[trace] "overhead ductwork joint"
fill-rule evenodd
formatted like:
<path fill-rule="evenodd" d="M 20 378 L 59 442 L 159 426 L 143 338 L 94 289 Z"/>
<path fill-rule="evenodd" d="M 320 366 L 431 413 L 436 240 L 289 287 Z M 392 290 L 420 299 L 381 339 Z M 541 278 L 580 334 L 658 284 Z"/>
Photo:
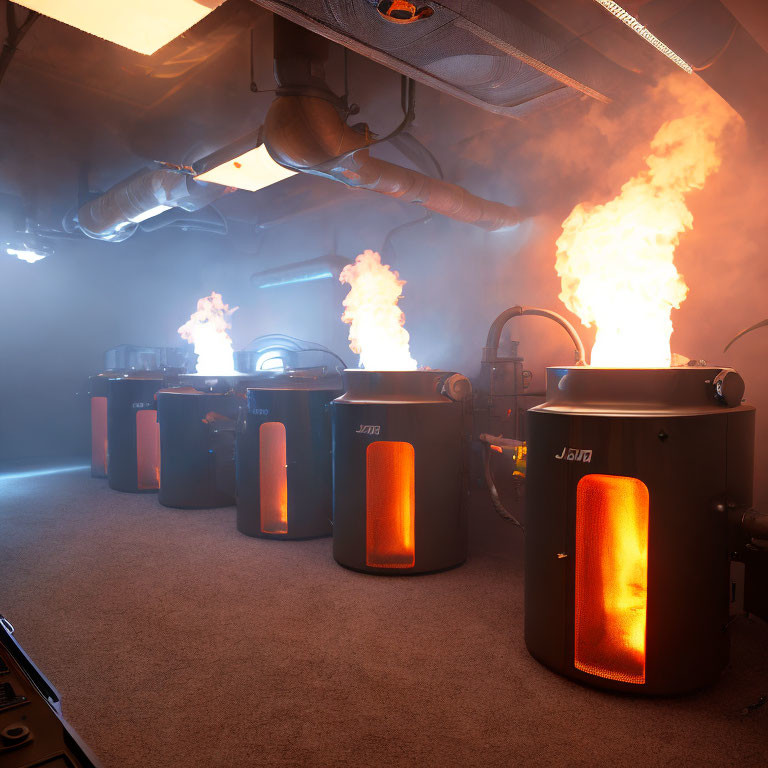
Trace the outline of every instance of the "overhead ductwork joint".
<path fill-rule="evenodd" d="M 279 16 L 275 16 L 275 75 L 277 82 L 277 97 L 269 109 L 264 126 L 264 142 L 273 160 L 296 171 L 326 176 L 354 188 L 368 189 L 407 202 L 419 204 L 431 211 L 490 230 L 508 229 L 519 223 L 521 216 L 517 208 L 479 198 L 461 187 L 370 156 L 369 147 L 376 142 L 367 130 L 361 131 L 346 124 L 341 114 L 342 100 L 332 93 L 325 80 L 325 65 L 328 55 L 328 41 Z M 412 102 L 406 112 L 405 124 L 412 113 Z"/>

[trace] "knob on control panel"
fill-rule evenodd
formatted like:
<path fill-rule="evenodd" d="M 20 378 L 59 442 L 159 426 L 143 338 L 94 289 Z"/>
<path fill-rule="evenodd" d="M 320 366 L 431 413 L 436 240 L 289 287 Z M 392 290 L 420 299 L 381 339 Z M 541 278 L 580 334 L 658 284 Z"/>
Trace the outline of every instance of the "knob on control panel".
<path fill-rule="evenodd" d="M 743 378 L 734 369 L 724 369 L 717 374 L 712 383 L 715 391 L 715 398 L 727 407 L 735 407 L 741 405 L 745 389 L 745 384 Z"/>
<path fill-rule="evenodd" d="M 0 731 L 0 741 L 4 745 L 9 746 L 19 744 L 27 739 L 31 733 L 28 727 L 21 723 L 14 723 L 7 726 Z"/>
<path fill-rule="evenodd" d="M 457 401 L 465 400 L 471 396 L 472 392 L 472 387 L 470 381 L 464 376 L 460 374 L 452 374 L 443 382 L 442 393 L 452 400 Z"/>

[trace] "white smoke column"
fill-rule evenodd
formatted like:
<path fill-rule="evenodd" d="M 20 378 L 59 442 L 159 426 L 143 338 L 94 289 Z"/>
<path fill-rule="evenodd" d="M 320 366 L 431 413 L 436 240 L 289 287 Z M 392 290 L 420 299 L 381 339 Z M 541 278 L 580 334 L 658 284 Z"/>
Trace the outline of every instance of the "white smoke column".
<path fill-rule="evenodd" d="M 227 332 L 231 327 L 228 317 L 239 308 L 231 308 L 223 302 L 221 293 L 212 292 L 210 296 L 199 299 L 197 305 L 197 311 L 193 313 L 188 321 L 178 329 L 178 333 L 186 340 L 194 345 L 194 350 L 198 357 L 196 369 L 198 374 L 209 375 L 231 375 L 237 373 L 235 369 L 232 342 Z"/>
<path fill-rule="evenodd" d="M 588 326 L 597 325 L 596 341 L 591 356 L 591 365 L 611 367 L 667 367 L 671 363 L 670 340 L 673 328 L 670 312 L 684 301 L 688 287 L 674 265 L 674 254 L 681 233 L 693 227 L 693 218 L 685 202 L 686 192 L 703 187 L 708 176 L 720 167 L 716 143 L 725 126 L 736 114 L 714 94 L 704 95 L 688 115 L 663 124 L 651 142 L 652 153 L 646 158 L 647 168 L 625 183 L 617 197 L 603 205 L 578 204 L 564 222 L 562 235 L 557 241 L 556 269 L 561 281 L 560 299 Z"/>
<path fill-rule="evenodd" d="M 355 262 L 344 267 L 339 277 L 340 283 L 350 284 L 350 290 L 343 302 L 344 310 L 341 320 L 350 325 L 349 335 L 350 349 L 360 356 L 359 367 L 371 370 L 416 370 L 417 362 L 411 357 L 409 349 L 409 333 L 404 329 L 405 316 L 398 306 L 405 281 L 399 279 L 399 274 L 381 263 L 381 255 L 371 250 L 367 250 L 356 257 Z"/>

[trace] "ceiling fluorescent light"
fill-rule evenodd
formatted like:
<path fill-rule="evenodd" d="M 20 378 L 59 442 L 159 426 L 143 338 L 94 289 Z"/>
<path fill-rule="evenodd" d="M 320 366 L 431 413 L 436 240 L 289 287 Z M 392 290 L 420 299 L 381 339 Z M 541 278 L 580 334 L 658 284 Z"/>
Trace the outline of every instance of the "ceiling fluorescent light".
<path fill-rule="evenodd" d="M 278 280 L 271 282 L 266 282 L 259 285 L 258 288 L 268 288 L 288 285 L 325 279 L 332 278 L 333 274 L 329 271 L 325 271 L 314 274 L 307 274 L 295 277 Z"/>
<path fill-rule="evenodd" d="M 96 36 L 143 54 L 152 54 L 199 22 L 225 0 L 218 0 L 133 0 L 14 0 L 17 4 Z"/>
<path fill-rule="evenodd" d="M 208 182 L 253 192 L 293 176 L 296 172 L 283 167 L 274 161 L 261 141 L 261 131 L 256 131 L 194 164 L 197 181 Z"/>
<path fill-rule="evenodd" d="M 251 283 L 259 289 L 271 288 L 334 278 L 336 278 L 348 261 L 337 256 L 325 256 L 305 261 L 292 263 L 272 268 L 253 274 L 251 278 Z"/>
<path fill-rule="evenodd" d="M 693 71 L 691 66 L 654 35 L 634 17 L 615 2 L 611 0 L 594 0 L 599 4 L 650 44 L 672 61 L 679 67 L 691 75 Z"/>
<path fill-rule="evenodd" d="M 172 206 L 163 204 L 159 204 L 139 214 L 129 218 L 132 223 L 141 223 L 166 211 L 171 210 Z"/>

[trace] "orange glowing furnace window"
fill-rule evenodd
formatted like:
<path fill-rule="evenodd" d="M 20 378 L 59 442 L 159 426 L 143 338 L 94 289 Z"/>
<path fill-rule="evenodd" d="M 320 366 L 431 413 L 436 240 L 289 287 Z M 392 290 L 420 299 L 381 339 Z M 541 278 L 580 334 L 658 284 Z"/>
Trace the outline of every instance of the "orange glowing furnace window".
<path fill-rule="evenodd" d="M 286 429 L 282 422 L 265 422 L 259 427 L 260 463 L 260 512 L 262 532 L 272 534 L 288 534 L 287 465 Z"/>
<path fill-rule="evenodd" d="M 415 563 L 415 457 L 413 445 L 404 442 L 376 441 L 368 445 L 366 459 L 366 562 L 368 566 L 388 568 L 412 568 Z"/>
<path fill-rule="evenodd" d="M 91 397 L 91 434 L 92 456 L 92 469 L 97 472 L 105 475 L 107 471 L 107 398 L 100 396 Z"/>
<path fill-rule="evenodd" d="M 148 409 L 136 411 L 137 457 L 137 485 L 140 490 L 157 490 L 160 486 L 160 440 L 159 425 L 157 421 L 157 411 Z"/>
<path fill-rule="evenodd" d="M 575 576 L 575 668 L 602 677 L 635 684 L 645 684 L 647 596 L 649 493 L 646 485 L 636 478 L 594 474 L 583 477 L 577 487 Z"/>

